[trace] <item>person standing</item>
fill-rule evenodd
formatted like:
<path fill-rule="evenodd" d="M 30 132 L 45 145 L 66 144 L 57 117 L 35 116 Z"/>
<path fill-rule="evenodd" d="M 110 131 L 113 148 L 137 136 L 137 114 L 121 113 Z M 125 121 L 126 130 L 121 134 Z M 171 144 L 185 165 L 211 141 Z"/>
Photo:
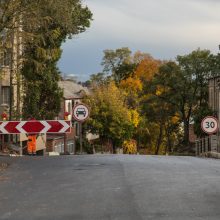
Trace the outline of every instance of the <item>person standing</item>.
<path fill-rule="evenodd" d="M 34 133 L 31 133 L 27 134 L 28 141 L 27 142 L 27 149 L 28 155 L 36 155 L 36 145 L 38 134 Z M 29 121 L 33 121 L 33 122 L 37 120 L 34 117 L 30 116 L 28 120 Z"/>
<path fill-rule="evenodd" d="M 35 134 L 28 134 L 28 135 L 27 150 L 29 155 L 36 155 L 36 147 L 37 135 Z"/>

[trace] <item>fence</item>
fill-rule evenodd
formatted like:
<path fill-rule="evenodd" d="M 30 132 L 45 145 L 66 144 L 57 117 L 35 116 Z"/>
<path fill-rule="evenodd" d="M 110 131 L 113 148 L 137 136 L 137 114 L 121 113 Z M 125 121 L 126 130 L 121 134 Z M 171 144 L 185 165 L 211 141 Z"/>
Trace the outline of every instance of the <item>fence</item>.
<path fill-rule="evenodd" d="M 196 156 L 201 156 L 208 152 L 216 152 L 214 153 L 220 152 L 219 140 L 219 136 L 215 135 L 209 135 L 211 136 L 207 136 L 207 137 L 196 140 L 195 145 L 195 150 Z"/>

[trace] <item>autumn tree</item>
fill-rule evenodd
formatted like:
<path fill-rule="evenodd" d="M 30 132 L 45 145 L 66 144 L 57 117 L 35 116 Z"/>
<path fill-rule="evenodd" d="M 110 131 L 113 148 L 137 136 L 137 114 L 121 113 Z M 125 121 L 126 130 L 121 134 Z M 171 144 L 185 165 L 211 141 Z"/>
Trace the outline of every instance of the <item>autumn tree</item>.
<path fill-rule="evenodd" d="M 147 127 L 151 136 L 150 139 L 150 146 L 151 150 L 154 154 L 165 153 L 170 153 L 174 148 L 175 134 L 178 134 L 181 121 L 176 110 L 172 105 L 157 97 L 158 94 L 162 94 L 165 89 L 163 88 L 154 88 L 154 82 L 151 82 L 151 85 L 144 89 L 148 94 L 147 96 L 143 96 L 142 101 L 142 113 L 148 121 Z"/>
<path fill-rule="evenodd" d="M 114 152 L 116 146 L 120 147 L 124 140 L 128 140 L 132 137 L 134 130 L 137 126 L 139 122 L 139 117 L 138 113 L 133 111 L 129 109 L 125 102 L 125 98 L 122 92 L 117 87 L 114 82 L 112 82 L 106 85 L 101 85 L 93 89 L 92 94 L 88 98 L 87 102 L 91 109 L 92 109 L 91 113 L 90 118 L 87 123 L 88 123 L 88 130 L 94 134 L 99 134 L 103 144 L 107 142 L 113 146 Z"/>
<path fill-rule="evenodd" d="M 138 145 L 142 146 L 145 144 L 149 143 L 151 138 L 148 132 L 149 130 L 146 121 L 148 121 L 146 115 L 143 111 L 143 105 L 141 104 L 141 100 L 148 95 L 148 91 L 142 89 L 148 87 L 151 83 L 154 76 L 158 71 L 161 61 L 155 59 L 148 54 L 137 51 L 133 56 L 128 48 L 123 48 L 115 50 L 109 50 L 105 51 L 105 55 L 103 59 L 104 69 L 108 74 L 112 74 L 112 77 L 116 84 L 124 93 L 126 102 L 130 109 L 134 110 L 143 116 L 140 118 L 140 122 L 135 130 L 134 137 L 137 139 Z M 140 140 L 145 140 L 144 142 Z M 148 142 L 146 139 L 147 136 Z"/>
<path fill-rule="evenodd" d="M 158 95 L 159 98 L 172 105 L 178 112 L 183 123 L 184 129 L 184 133 L 183 144 L 185 147 L 189 146 L 189 127 L 190 123 L 194 116 L 197 109 L 202 106 L 206 104 L 208 99 L 208 89 L 207 85 L 211 70 L 209 63 L 210 52 L 206 50 L 199 50 L 199 49 L 187 55 L 177 57 L 177 63 L 173 62 L 169 62 L 160 67 L 159 73 L 155 76 L 155 82 L 160 86 L 167 88 L 166 92 Z"/>
<path fill-rule="evenodd" d="M 144 95 L 143 93 L 147 94 L 143 91 L 143 87 L 147 87 L 151 82 L 153 78 L 153 77 L 158 71 L 161 62 L 160 61 L 155 59 L 151 56 L 149 54 L 143 53 L 137 51 L 131 59 L 133 63 L 135 63 L 136 67 L 137 68 L 133 69 L 133 73 L 128 77 L 122 80 L 121 81 L 119 85 L 121 89 L 122 87 L 126 93 L 127 97 L 128 104 L 133 108 L 137 108 L 139 106 L 140 98 Z"/>

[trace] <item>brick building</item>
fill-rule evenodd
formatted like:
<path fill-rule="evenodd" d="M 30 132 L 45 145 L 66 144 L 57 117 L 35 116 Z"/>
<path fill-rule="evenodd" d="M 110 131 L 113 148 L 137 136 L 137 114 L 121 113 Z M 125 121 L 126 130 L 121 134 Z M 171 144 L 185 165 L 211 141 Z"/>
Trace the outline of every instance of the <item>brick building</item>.
<path fill-rule="evenodd" d="M 65 113 L 69 113 L 68 120 L 71 120 L 72 122 L 72 126 L 71 133 L 67 133 L 65 136 L 65 134 L 47 135 L 47 152 L 52 152 L 65 153 L 65 150 L 67 153 L 74 154 L 75 152 L 75 142 L 77 137 L 78 139 L 80 128 L 80 123 L 76 122 L 72 121 L 72 114 L 72 110 L 75 105 L 81 102 L 82 98 L 87 94 L 89 93 L 88 89 L 87 88 L 80 85 L 71 80 L 63 80 L 59 82 L 59 87 L 63 89 L 63 98 L 61 104 L 61 110 L 58 116 L 58 119 L 64 119 L 65 117 Z"/>

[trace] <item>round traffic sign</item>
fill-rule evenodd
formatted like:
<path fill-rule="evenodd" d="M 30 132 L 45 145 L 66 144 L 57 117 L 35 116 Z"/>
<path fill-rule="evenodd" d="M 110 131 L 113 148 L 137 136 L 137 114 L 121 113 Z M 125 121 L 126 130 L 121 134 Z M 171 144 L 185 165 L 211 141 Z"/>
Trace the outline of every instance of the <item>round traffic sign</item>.
<path fill-rule="evenodd" d="M 86 105 L 81 103 L 82 104 L 76 104 L 78 105 L 74 106 L 73 111 L 73 118 L 78 121 L 85 121 L 89 116 L 89 109 Z"/>
<path fill-rule="evenodd" d="M 218 119 L 212 116 L 208 116 L 204 118 L 201 123 L 201 127 L 204 132 L 208 134 L 212 134 L 217 132 L 219 127 L 219 124 Z"/>

